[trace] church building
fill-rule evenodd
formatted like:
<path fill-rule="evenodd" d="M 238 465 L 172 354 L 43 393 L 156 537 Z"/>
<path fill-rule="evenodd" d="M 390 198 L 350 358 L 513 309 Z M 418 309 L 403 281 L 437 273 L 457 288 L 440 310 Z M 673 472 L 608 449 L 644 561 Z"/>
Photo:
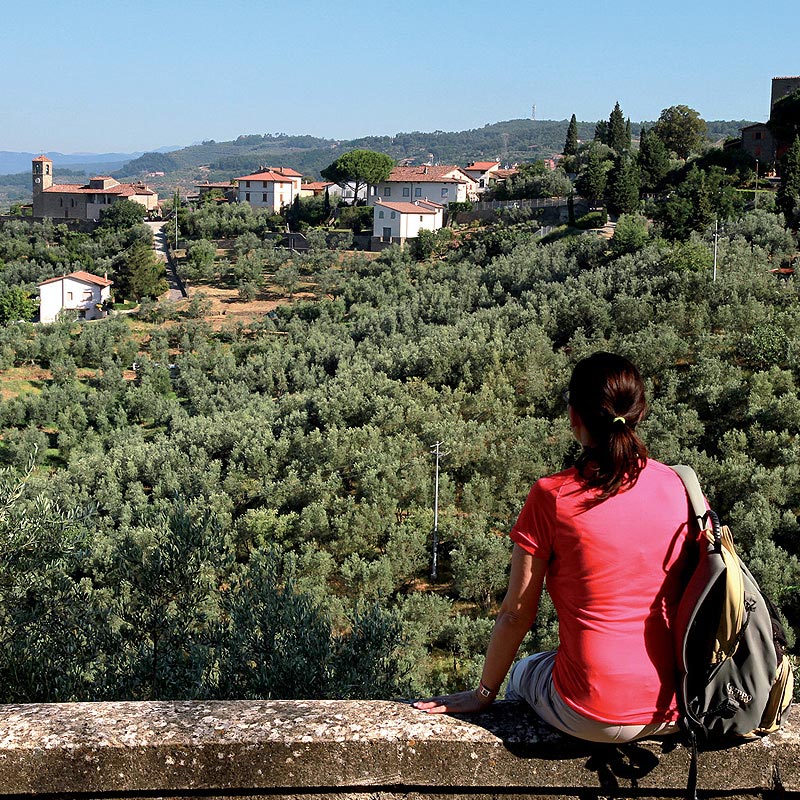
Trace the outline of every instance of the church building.
<path fill-rule="evenodd" d="M 102 211 L 118 200 L 127 199 L 141 204 L 149 211 L 156 209 L 158 204 L 158 194 L 141 183 L 121 183 L 108 176 L 92 177 L 87 184 L 54 184 L 53 179 L 53 161 L 47 157 L 42 155 L 32 160 L 33 217 L 37 218 L 99 220 Z"/>

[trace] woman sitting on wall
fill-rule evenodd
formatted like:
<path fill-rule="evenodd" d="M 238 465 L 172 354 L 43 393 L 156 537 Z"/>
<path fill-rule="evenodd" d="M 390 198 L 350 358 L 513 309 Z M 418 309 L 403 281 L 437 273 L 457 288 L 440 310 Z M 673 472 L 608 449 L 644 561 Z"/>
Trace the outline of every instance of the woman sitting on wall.
<path fill-rule="evenodd" d="M 677 732 L 676 667 L 670 630 L 682 587 L 681 574 L 693 540 L 689 527 L 689 504 L 683 483 L 669 467 L 647 457 L 647 450 L 635 430 L 646 409 L 644 386 L 637 368 L 623 357 L 599 352 L 577 363 L 569 383 L 568 406 L 572 430 L 583 449 L 574 467 L 535 483 L 511 533 L 514 544 L 509 587 L 494 627 L 478 688 L 414 703 L 415 707 L 428 713 L 477 712 L 493 702 L 524 637 L 534 622 L 545 578 L 559 618 L 559 650 L 539 653 L 515 663 L 508 682 L 506 698 L 527 701 L 547 723 L 575 737 L 598 742 L 620 742 Z"/>

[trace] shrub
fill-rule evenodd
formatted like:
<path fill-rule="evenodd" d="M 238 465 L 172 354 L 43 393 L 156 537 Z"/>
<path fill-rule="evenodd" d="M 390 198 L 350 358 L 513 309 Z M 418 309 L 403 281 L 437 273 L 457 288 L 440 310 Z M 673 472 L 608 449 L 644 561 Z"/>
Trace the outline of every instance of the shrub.
<path fill-rule="evenodd" d="M 580 217 L 575 220 L 575 227 L 585 230 L 602 227 L 607 224 L 608 218 L 607 210 L 603 209 L 602 210 L 592 211 Z"/>

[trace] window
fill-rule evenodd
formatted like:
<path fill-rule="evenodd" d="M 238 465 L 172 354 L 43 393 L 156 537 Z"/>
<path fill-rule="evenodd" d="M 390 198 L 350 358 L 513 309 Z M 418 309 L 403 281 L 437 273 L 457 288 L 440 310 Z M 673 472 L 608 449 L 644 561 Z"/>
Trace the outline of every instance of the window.
<path fill-rule="evenodd" d="M 93 295 L 92 291 L 93 290 L 89 289 L 87 290 L 83 290 L 82 299 L 84 301 L 89 301 L 92 299 Z"/>
<path fill-rule="evenodd" d="M 249 180 L 245 182 L 246 188 L 250 188 L 250 182 Z"/>
<path fill-rule="evenodd" d="M 67 299 L 71 301 L 72 299 L 73 301 L 73 292 L 69 291 L 67 291 L 66 296 L 67 294 Z"/>
<path fill-rule="evenodd" d="M 383 210 L 380 210 L 379 213 L 379 219 L 383 219 L 385 215 Z"/>
<path fill-rule="evenodd" d="M 403 190 L 403 197 L 409 197 L 410 195 L 410 188 L 408 187 L 404 187 Z"/>
<path fill-rule="evenodd" d="M 248 203 L 250 200 L 250 194 L 248 191 L 245 195 L 245 199 Z"/>
<path fill-rule="evenodd" d="M 762 137 L 763 133 L 760 131 L 756 132 L 755 131 L 754 137 L 757 141 L 762 139 Z"/>
<path fill-rule="evenodd" d="M 63 208 L 63 198 L 59 198 L 59 203 Z"/>
<path fill-rule="evenodd" d="M 267 193 L 263 193 L 262 196 L 262 202 L 267 202 Z"/>
<path fill-rule="evenodd" d="M 417 187 L 414 191 L 414 196 L 416 197 L 420 197 L 422 196 L 422 192 L 421 188 Z"/>
<path fill-rule="evenodd" d="M 391 196 L 391 187 L 388 187 L 388 186 L 384 188 L 384 196 Z"/>
<path fill-rule="evenodd" d="M 446 187 L 441 189 L 441 196 L 443 197 L 447 197 L 449 192 L 449 189 Z"/>
<path fill-rule="evenodd" d="M 47 164 L 45 166 L 45 174 L 50 174 L 50 166 L 51 165 Z"/>
<path fill-rule="evenodd" d="M 267 188 L 267 181 L 262 181 L 262 188 L 266 189 Z"/>
<path fill-rule="evenodd" d="M 75 201 L 73 197 L 70 201 L 71 208 L 75 206 Z"/>
<path fill-rule="evenodd" d="M 395 219 L 396 218 L 396 214 L 393 210 L 391 213 L 391 219 Z"/>
<path fill-rule="evenodd" d="M 419 220 L 421 222 L 423 222 L 423 217 L 424 216 L 420 215 Z"/>

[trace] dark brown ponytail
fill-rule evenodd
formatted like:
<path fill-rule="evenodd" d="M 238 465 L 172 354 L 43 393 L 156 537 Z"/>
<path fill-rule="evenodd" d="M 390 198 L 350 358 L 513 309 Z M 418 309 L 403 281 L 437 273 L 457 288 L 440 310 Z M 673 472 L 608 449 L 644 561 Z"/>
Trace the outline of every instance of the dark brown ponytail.
<path fill-rule="evenodd" d="M 638 370 L 631 362 L 621 356 L 604 352 L 599 352 L 580 361 L 573 371 L 569 387 L 569 404 L 578 415 L 592 440 L 591 446 L 586 446 L 576 461 L 576 468 L 588 487 L 599 489 L 601 493 L 599 499 L 603 500 L 615 494 L 624 486 L 634 484 L 647 461 L 647 448 L 635 432 L 636 425 L 644 415 L 646 408 L 644 385 Z"/>

